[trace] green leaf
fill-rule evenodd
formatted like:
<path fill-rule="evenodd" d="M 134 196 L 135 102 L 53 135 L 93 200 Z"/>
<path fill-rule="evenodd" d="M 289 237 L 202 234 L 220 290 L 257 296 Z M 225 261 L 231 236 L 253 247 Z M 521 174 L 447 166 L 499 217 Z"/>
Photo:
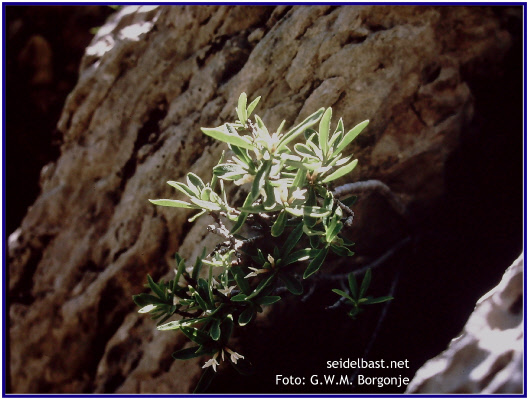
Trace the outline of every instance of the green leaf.
<path fill-rule="evenodd" d="M 351 172 L 356 166 L 358 162 L 357 158 L 348 164 L 344 166 L 341 167 L 328 176 L 322 180 L 323 183 L 327 183 L 334 180 L 339 178 Z"/>
<path fill-rule="evenodd" d="M 192 270 L 192 277 L 195 281 L 197 279 L 201 269 L 203 262 L 201 261 L 205 258 L 207 249 L 204 247 L 202 251 L 202 254 L 196 258 L 195 263 Z"/>
<path fill-rule="evenodd" d="M 206 302 L 211 302 L 207 300 L 209 299 L 211 295 L 210 294 L 209 285 L 207 281 L 202 278 L 198 278 L 198 284 L 199 292 L 202 298 L 204 298 L 205 303 Z M 212 268 L 213 267 L 210 267 L 210 272 Z M 206 304 L 209 305 L 209 304 L 210 303 Z"/>
<path fill-rule="evenodd" d="M 265 297 L 258 298 L 254 300 L 254 303 L 264 306 L 273 304 L 281 300 L 281 297 L 279 296 L 263 296 Z"/>
<path fill-rule="evenodd" d="M 148 283 L 153 292 L 160 298 L 164 300 L 166 300 L 166 297 L 164 292 L 163 289 L 154 282 L 150 275 L 147 275 L 147 277 Z"/>
<path fill-rule="evenodd" d="M 353 272 L 348 275 L 348 280 L 350 292 L 353 297 L 357 299 L 359 299 L 358 295 L 358 291 L 357 282 L 356 278 Z"/>
<path fill-rule="evenodd" d="M 265 209 L 268 208 L 274 208 L 276 203 L 275 200 L 275 195 L 273 187 L 270 183 L 266 180 L 265 186 L 264 186 L 266 198 L 264 202 L 263 203 Z"/>
<path fill-rule="evenodd" d="M 240 94 L 238 101 L 238 106 L 236 109 L 237 114 L 241 123 L 245 125 L 247 121 L 247 107 L 246 109 L 247 103 L 247 96 L 245 92 L 244 92 Z"/>
<path fill-rule="evenodd" d="M 269 273 L 269 275 L 262 280 L 260 282 L 251 294 L 247 296 L 246 300 L 252 299 L 253 298 L 257 296 L 267 285 L 271 283 L 276 276 L 276 274 L 274 273 Z"/>
<path fill-rule="evenodd" d="M 271 229 L 271 235 L 274 237 L 279 237 L 283 232 L 286 225 L 287 219 L 287 214 L 285 211 L 281 211 L 278 216 Z"/>
<path fill-rule="evenodd" d="M 205 187 L 205 185 L 199 176 L 191 172 L 187 173 L 187 178 L 188 184 L 191 189 L 195 186 L 197 194 L 201 194 L 200 193 Z"/>
<path fill-rule="evenodd" d="M 189 327 L 181 327 L 180 330 L 192 341 L 198 344 L 198 345 L 202 345 L 210 341 L 210 336 L 204 332 L 195 328 Z"/>
<path fill-rule="evenodd" d="M 255 370 L 250 362 L 245 359 L 238 359 L 236 363 L 231 362 L 230 358 L 228 358 L 229 361 L 234 369 L 240 374 L 246 376 L 253 375 L 255 372 Z"/>
<path fill-rule="evenodd" d="M 364 304 L 376 304 L 384 302 L 395 299 L 391 296 L 381 296 L 383 297 L 373 298 L 367 298 L 367 301 L 364 302 Z"/>
<path fill-rule="evenodd" d="M 172 353 L 172 357 L 177 360 L 186 360 L 197 357 L 202 355 L 201 353 L 197 353 L 197 352 L 200 347 L 198 346 L 193 346 L 193 347 L 182 349 Z"/>
<path fill-rule="evenodd" d="M 171 207 L 183 208 L 190 209 L 201 209 L 201 207 L 196 205 L 194 205 L 184 201 L 167 199 L 154 199 L 156 200 L 149 199 L 150 202 L 155 205 Z"/>
<path fill-rule="evenodd" d="M 243 271 L 240 266 L 233 266 L 228 270 L 230 270 L 238 286 L 244 294 L 248 295 L 251 291 L 251 289 Z M 240 293 L 236 296 L 241 295 Z"/>
<path fill-rule="evenodd" d="M 227 132 L 227 128 L 222 129 L 220 128 L 201 128 L 202 132 L 207 135 L 217 140 L 232 144 L 239 147 L 251 150 L 253 149 L 253 144 L 246 139 L 238 135 L 231 134 Z"/>
<path fill-rule="evenodd" d="M 268 175 L 269 175 L 269 171 L 271 166 L 271 160 L 264 162 L 258 171 L 253 182 L 251 191 L 252 203 L 258 198 L 260 191 L 264 186 L 265 181 Z"/>
<path fill-rule="evenodd" d="M 294 150 L 300 155 L 304 157 L 316 159 L 316 160 L 320 158 L 317 155 L 310 147 L 305 144 L 301 143 L 298 143 L 294 145 Z"/>
<path fill-rule="evenodd" d="M 321 217 L 328 216 L 331 212 L 331 210 L 323 208 L 316 206 L 303 206 L 299 207 L 288 207 L 284 208 L 287 212 L 295 216 L 299 217 L 303 215 L 313 217 Z"/>
<path fill-rule="evenodd" d="M 343 223 L 339 220 L 338 214 L 334 214 L 334 216 L 331 221 L 330 225 L 327 231 L 326 232 L 326 239 L 328 243 L 331 243 L 336 237 L 339 233 L 343 227 Z"/>
<path fill-rule="evenodd" d="M 205 210 L 201 210 L 201 211 L 197 213 L 188 219 L 188 222 L 192 223 L 193 222 L 198 218 L 203 215 L 208 211 Z"/>
<path fill-rule="evenodd" d="M 303 224 L 299 223 L 288 236 L 281 250 L 281 253 L 283 258 L 287 256 L 296 245 L 300 239 L 303 233 Z"/>
<path fill-rule="evenodd" d="M 166 183 L 175 188 L 184 194 L 191 197 L 196 195 L 198 194 L 192 191 L 188 186 L 180 182 L 173 181 L 169 181 Z"/>
<path fill-rule="evenodd" d="M 211 337 L 214 341 L 218 341 L 220 337 L 221 332 L 220 327 L 221 320 L 219 319 L 215 319 L 212 324 L 210 331 L 210 335 Z"/>
<path fill-rule="evenodd" d="M 247 299 L 247 295 L 243 293 L 240 293 L 236 295 L 232 297 L 231 296 L 231 301 L 236 302 L 242 302 L 246 300 Z"/>
<path fill-rule="evenodd" d="M 338 153 L 343 151 L 347 145 L 356 138 L 368 124 L 370 120 L 367 120 L 360 123 L 350 130 L 343 138 L 336 148 L 335 153 Z"/>
<path fill-rule="evenodd" d="M 155 305 L 151 304 L 143 307 L 139 310 L 138 309 L 138 313 L 148 313 L 156 309 L 158 307 Z"/>
<path fill-rule="evenodd" d="M 257 126 L 262 134 L 261 133 L 260 137 L 264 136 L 265 139 L 267 139 L 271 138 L 267 128 L 261 118 L 257 115 L 255 115 L 255 120 L 257 124 Z"/>
<path fill-rule="evenodd" d="M 319 139 L 320 147 L 324 156 L 328 155 L 328 139 L 329 135 L 330 125 L 332 114 L 332 109 L 328 108 L 321 119 L 319 125 Z"/>
<path fill-rule="evenodd" d="M 198 198 L 193 197 L 189 199 L 201 208 L 206 209 L 210 211 L 215 211 L 222 210 L 221 206 L 215 203 L 198 199 Z"/>
<path fill-rule="evenodd" d="M 208 307 L 206 302 L 197 291 L 193 294 L 193 296 L 196 300 L 200 308 L 205 311 L 208 310 Z"/>
<path fill-rule="evenodd" d="M 350 207 L 355 204 L 358 198 L 358 196 L 354 195 L 340 201 L 348 207 Z"/>
<path fill-rule="evenodd" d="M 248 212 L 241 212 L 235 224 L 232 228 L 230 232 L 232 234 L 234 234 L 238 232 L 245 222 L 248 216 Z M 252 193 L 248 194 L 243 204 L 243 207 L 248 207 L 253 204 L 253 199 L 251 194 Z"/>
<path fill-rule="evenodd" d="M 292 185 L 292 188 L 300 188 L 304 186 L 306 182 L 306 177 L 307 171 L 301 168 L 297 170 L 297 172 Z"/>
<path fill-rule="evenodd" d="M 248 307 L 241 313 L 238 319 L 238 323 L 240 326 L 244 326 L 248 324 L 252 319 L 254 317 L 255 311 L 250 307 Z"/>
<path fill-rule="evenodd" d="M 216 374 L 213 369 L 212 367 L 207 367 L 203 373 L 196 387 L 195 388 L 194 393 L 204 393 L 210 385 Z"/>
<path fill-rule="evenodd" d="M 137 304 L 136 305 L 142 308 L 151 304 L 159 304 L 163 303 L 160 299 L 152 295 L 144 293 L 139 294 L 132 297 L 134 302 Z"/>
<path fill-rule="evenodd" d="M 363 298 L 366 292 L 370 285 L 371 279 L 371 269 L 367 269 L 360 288 L 359 297 L 360 299 Z"/>
<path fill-rule="evenodd" d="M 347 248 L 343 246 L 331 245 L 331 248 L 333 252 L 340 256 L 352 256 L 355 254 Z"/>
<path fill-rule="evenodd" d="M 303 278 L 306 279 L 319 270 L 323 263 L 328 253 L 328 247 L 325 248 L 319 251 L 319 252 L 310 263 L 306 269 L 304 273 Z"/>
<path fill-rule="evenodd" d="M 287 273 L 280 273 L 279 276 L 280 280 L 283 281 L 288 291 L 295 295 L 300 295 L 303 291 L 303 287 L 301 282 L 291 275 Z"/>
<path fill-rule="evenodd" d="M 197 323 L 201 322 L 205 320 L 205 318 L 196 318 L 194 319 L 185 319 L 174 321 L 158 326 L 157 329 L 161 331 L 168 330 L 172 330 L 179 329 L 182 327 L 190 326 Z"/>
<path fill-rule="evenodd" d="M 307 260 L 311 258 L 319 253 L 319 250 L 314 249 L 310 248 L 305 248 L 307 249 L 302 249 L 291 254 L 283 260 L 283 266 L 296 262 L 301 261 Z"/>
<path fill-rule="evenodd" d="M 332 289 L 333 292 L 343 297 L 344 297 L 354 303 L 355 301 L 354 299 L 350 297 L 350 295 L 341 290 L 337 289 Z"/>
<path fill-rule="evenodd" d="M 247 117 L 249 117 L 252 113 L 261 98 L 261 96 L 259 96 L 253 100 L 249 105 L 247 108 Z"/>
<path fill-rule="evenodd" d="M 277 151 L 279 152 L 290 142 L 295 139 L 298 135 L 302 133 L 307 129 L 317 123 L 320 119 L 324 112 L 324 108 L 322 108 L 317 111 L 309 116 L 302 122 L 296 126 L 283 136 L 279 143 L 277 147 Z"/>
<path fill-rule="evenodd" d="M 343 135 L 344 131 L 344 127 L 342 118 L 340 118 L 338 122 L 337 126 L 330 140 L 329 141 L 329 148 L 336 147 L 338 142 L 340 141 Z"/>
<path fill-rule="evenodd" d="M 219 342 L 220 346 L 225 346 L 229 340 L 231 336 L 234 326 L 233 318 L 232 314 L 228 314 L 224 319 L 221 324 L 220 326 L 221 332 L 221 336 Z"/>
<path fill-rule="evenodd" d="M 226 175 L 230 175 L 234 176 L 243 175 L 247 173 L 247 171 L 243 169 L 240 165 L 236 164 L 232 164 L 226 163 L 228 164 L 222 164 L 216 165 L 213 169 L 213 173 L 218 176 L 223 177 Z"/>
<path fill-rule="evenodd" d="M 238 232 L 245 222 L 248 216 L 248 213 L 246 212 L 241 212 L 236 222 L 229 233 L 234 234 Z"/>

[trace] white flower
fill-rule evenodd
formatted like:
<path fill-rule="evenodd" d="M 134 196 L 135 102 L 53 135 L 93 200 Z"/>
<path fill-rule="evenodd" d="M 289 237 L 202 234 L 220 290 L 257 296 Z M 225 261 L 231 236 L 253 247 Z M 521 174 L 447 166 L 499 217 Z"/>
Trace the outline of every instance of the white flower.
<path fill-rule="evenodd" d="M 246 183 L 250 183 L 254 181 L 255 176 L 250 174 L 245 174 L 242 178 L 235 181 L 234 183 L 237 185 L 242 185 Z"/>
<path fill-rule="evenodd" d="M 275 198 L 277 198 L 281 201 L 279 202 L 284 205 L 288 203 L 288 198 L 289 194 L 288 191 L 288 187 L 283 184 L 278 187 L 275 187 L 274 190 L 275 194 Z"/>
<path fill-rule="evenodd" d="M 231 356 L 230 355 L 231 361 L 235 364 L 237 364 L 238 359 L 244 359 L 244 356 L 239 354 L 238 353 L 233 351 L 226 347 L 225 349 Z"/>
<path fill-rule="evenodd" d="M 216 367 L 219 366 L 219 362 L 215 359 L 218 357 L 218 352 L 214 354 L 213 358 L 212 358 L 205 363 L 205 364 L 201 367 L 204 368 L 212 366 L 214 371 L 216 372 Z"/>
<path fill-rule="evenodd" d="M 218 289 L 218 291 L 224 295 L 229 296 L 230 296 L 232 291 L 237 287 L 235 286 L 231 286 L 227 288 Z"/>
<path fill-rule="evenodd" d="M 304 195 L 307 190 L 306 189 L 300 190 L 298 187 L 292 194 L 290 198 L 290 200 L 300 199 L 304 200 L 305 198 L 305 196 Z"/>
<path fill-rule="evenodd" d="M 251 277 L 253 276 L 257 276 L 258 274 L 270 272 L 269 271 L 268 269 L 259 269 L 251 267 L 248 268 L 254 271 L 245 276 L 245 278 Z"/>
<path fill-rule="evenodd" d="M 274 267 L 275 263 L 275 261 L 273 257 L 272 258 L 271 254 L 268 254 L 267 259 L 271 266 Z"/>

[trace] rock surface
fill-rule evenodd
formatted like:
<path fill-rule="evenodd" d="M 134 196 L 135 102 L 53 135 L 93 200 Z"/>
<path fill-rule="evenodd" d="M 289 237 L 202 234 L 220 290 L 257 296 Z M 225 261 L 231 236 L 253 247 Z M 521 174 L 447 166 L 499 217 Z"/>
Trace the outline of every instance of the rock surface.
<path fill-rule="evenodd" d="M 461 334 L 452 341 L 447 349 L 436 357 L 430 360 L 419 369 L 408 388 L 406 393 L 435 394 L 500 394 L 523 393 L 524 374 L 523 369 L 523 356 L 524 334 L 523 311 L 524 296 L 523 291 L 523 256 L 521 255 L 506 271 L 499 285 L 480 299 Z"/>
<path fill-rule="evenodd" d="M 444 192 L 446 160 L 458 148 L 460 134 L 473 117 L 474 97 L 462 73 L 469 70 L 486 77 L 495 75 L 495 68 L 511 46 L 511 36 L 492 9 L 457 7 L 298 6 L 256 7 L 200 6 L 124 7 L 102 27 L 85 53 L 77 86 L 69 96 L 58 126 L 63 135 L 60 159 L 41 170 L 41 195 L 29 210 L 19 229 L 9 237 L 10 391 L 19 393 L 60 392 L 174 393 L 191 391 L 200 373 L 201 359 L 184 362 L 173 361 L 169 354 L 187 342 L 180 335 L 157 332 L 149 318 L 137 314 L 130 297 L 140 291 L 148 272 L 156 279 L 172 271 L 172 256 L 177 249 L 185 257 L 194 257 L 204 241 L 206 218 L 191 226 L 184 211 L 154 208 L 146 198 L 177 197 L 164 181 L 181 179 L 189 170 L 205 178 L 223 148 L 200 133 L 200 126 L 216 126 L 233 116 L 239 92 L 263 96 L 257 111 L 272 130 L 285 118 L 289 126 L 322 106 L 331 106 L 348 127 L 368 118 L 372 123 L 353 146 L 360 163 L 350 180 L 382 179 L 406 205 L 434 200 Z M 371 237 L 383 236 L 384 242 L 391 243 L 390 231 L 401 231 L 392 224 Z M 366 252 L 381 253 L 386 249 L 365 241 Z"/>

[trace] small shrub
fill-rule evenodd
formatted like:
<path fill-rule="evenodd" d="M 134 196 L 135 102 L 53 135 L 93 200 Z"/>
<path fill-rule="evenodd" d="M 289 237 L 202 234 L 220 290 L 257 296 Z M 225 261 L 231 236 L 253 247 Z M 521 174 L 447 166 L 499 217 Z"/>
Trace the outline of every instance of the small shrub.
<path fill-rule="evenodd" d="M 149 200 L 155 205 L 198 210 L 190 222 L 205 214 L 211 215 L 216 224 L 209 226 L 209 231 L 222 237 L 222 242 L 208 255 L 205 249 L 191 266 L 177 253 L 174 280 L 155 282 L 148 275 L 148 283 L 151 293 L 141 293 L 133 298 L 142 313 L 150 313 L 158 322 L 158 330 L 181 330 L 195 345 L 173 353 L 174 359 L 186 359 L 207 355 L 212 357 L 202 366 L 205 370 L 196 389 L 201 392 L 206 389 L 221 361 L 227 361 L 242 374 L 251 372 L 250 362 L 228 344 L 235 326 L 248 326 L 265 307 L 281 300 L 276 288 L 283 285 L 292 295 L 302 295 L 303 289 L 302 280 L 292 271 L 300 263 L 306 265 L 302 278 L 307 279 L 320 269 L 330 251 L 340 256 L 353 256 L 352 243 L 340 234 L 343 228 L 351 225 L 353 213 L 350 208 L 357 197 L 337 199 L 329 188 L 331 182 L 350 173 L 357 164 L 357 159 L 344 155 L 343 151 L 367 125 L 367 120 L 346 132 L 341 118 L 332 133 L 330 128 L 332 109 L 321 108 L 287 132 L 282 133 L 285 121 L 271 134 L 259 116 L 251 117 L 260 97 L 248 104 L 246 93 L 241 93 L 236 110 L 238 121 L 213 128 L 201 128 L 204 134 L 229 144 L 229 153 L 223 153 L 219 162 L 213 169 L 211 181 L 206 183 L 193 173 L 188 173 L 186 183 L 171 181 L 167 183 L 188 197 L 187 201 L 168 199 Z M 349 276 L 350 293 L 334 290 L 353 306 L 348 315 L 355 318 L 364 304 L 378 303 L 391 299 L 364 297 L 372 276 L 368 271 L 359 290 L 354 275 Z M 225 187 L 230 182 L 248 189 L 243 203 L 235 204 L 229 201 Z M 167 321 L 174 315 L 180 316 L 177 320 Z"/>

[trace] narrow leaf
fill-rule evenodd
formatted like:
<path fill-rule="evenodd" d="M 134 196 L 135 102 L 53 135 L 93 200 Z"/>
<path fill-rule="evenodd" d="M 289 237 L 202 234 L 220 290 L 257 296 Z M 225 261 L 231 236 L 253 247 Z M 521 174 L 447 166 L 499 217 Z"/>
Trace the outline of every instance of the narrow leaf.
<path fill-rule="evenodd" d="M 172 353 L 172 357 L 177 360 L 186 360 L 200 356 L 202 355 L 196 351 L 201 347 L 197 346 L 193 346 L 193 347 L 182 349 Z"/>
<path fill-rule="evenodd" d="M 255 313 L 253 309 L 250 307 L 248 307 L 241 313 L 238 319 L 238 323 L 240 326 L 244 326 L 248 324 L 252 319 L 253 318 Z"/>
<path fill-rule="evenodd" d="M 381 296 L 383 297 L 373 298 L 368 298 L 367 301 L 364 302 L 364 304 L 376 304 L 384 302 L 395 299 L 391 296 Z"/>
<path fill-rule="evenodd" d="M 323 114 L 324 112 L 324 108 L 322 108 L 317 111 L 308 117 L 302 122 L 287 133 L 286 133 L 280 141 L 277 147 L 277 151 L 281 150 L 290 142 L 295 139 L 298 135 L 302 133 L 307 129 L 317 123 Z"/>
<path fill-rule="evenodd" d="M 288 291 L 295 295 L 300 295 L 303 291 L 303 287 L 301 282 L 291 275 L 287 273 L 280 273 L 279 276 L 280 280 L 283 281 Z"/>
<path fill-rule="evenodd" d="M 261 96 L 259 96 L 253 100 L 249 105 L 247 108 L 247 117 L 249 117 L 252 113 L 261 98 Z"/>
<path fill-rule="evenodd" d="M 194 205 L 184 201 L 167 199 L 154 199 L 156 200 L 149 199 L 150 202 L 155 205 L 171 207 L 183 208 L 190 209 L 199 209 L 202 207 L 195 205 Z"/>
<path fill-rule="evenodd" d="M 319 139 L 320 147 L 325 157 L 328 153 L 328 139 L 329 135 L 330 125 L 332 114 L 332 109 L 328 108 L 321 119 L 319 125 Z"/>
<path fill-rule="evenodd" d="M 359 196 L 354 195 L 340 201 L 348 207 L 352 206 L 357 201 L 358 197 Z"/>
<path fill-rule="evenodd" d="M 184 194 L 185 194 L 192 197 L 192 196 L 196 195 L 188 186 L 180 182 L 173 181 L 169 181 L 166 183 L 175 188 Z"/>
<path fill-rule="evenodd" d="M 307 249 L 302 249 L 291 254 L 283 260 L 283 266 L 300 261 L 308 260 L 319 253 L 319 250 L 318 250 L 311 248 L 305 248 Z"/>
<path fill-rule="evenodd" d="M 194 393 L 204 393 L 210 385 L 216 374 L 212 367 L 207 367 L 203 373 L 196 387 L 195 388 Z"/>
<path fill-rule="evenodd" d="M 213 340 L 217 342 L 220 337 L 220 332 L 221 334 L 220 328 L 220 324 L 221 320 L 219 319 L 215 319 L 213 322 L 213 323 L 210 330 L 210 335 Z"/>
<path fill-rule="evenodd" d="M 247 103 L 247 96 L 245 92 L 244 92 L 240 94 L 238 101 L 238 106 L 236 109 L 237 114 L 241 123 L 245 125 L 247 120 L 247 107 L 246 109 Z"/>
<path fill-rule="evenodd" d="M 166 300 L 166 297 L 164 292 L 163 289 L 154 282 L 150 275 L 147 275 L 147 277 L 148 283 L 153 292 L 160 298 L 164 300 Z"/>
<path fill-rule="evenodd" d="M 366 292 L 370 285 L 371 279 L 371 269 L 367 269 L 361 285 L 359 295 L 359 299 L 363 298 Z"/>
<path fill-rule="evenodd" d="M 266 305 L 270 305 L 277 302 L 281 300 L 281 297 L 279 296 L 266 296 L 254 300 L 254 303 L 264 306 Z"/>
<path fill-rule="evenodd" d="M 243 293 L 239 293 L 231 298 L 231 301 L 236 302 L 242 302 L 246 300 L 247 299 L 247 295 Z"/>
<path fill-rule="evenodd" d="M 285 211 L 281 211 L 278 216 L 271 229 L 271 235 L 274 237 L 279 237 L 283 232 L 286 225 L 287 219 L 287 214 Z"/>
<path fill-rule="evenodd" d="M 283 258 L 287 256 L 296 245 L 300 239 L 303 233 L 303 224 L 299 223 L 288 236 L 281 250 L 281 253 Z"/>
<path fill-rule="evenodd" d="M 332 289 L 333 292 L 339 295 L 348 299 L 352 302 L 355 302 L 354 299 L 351 298 L 350 295 L 341 290 L 337 289 Z"/>
<path fill-rule="evenodd" d="M 181 327 L 180 330 L 192 341 L 198 344 L 198 345 L 202 345 L 210 341 L 210 339 L 209 335 L 202 331 L 195 328 L 189 327 Z"/>
<path fill-rule="evenodd" d="M 247 140 L 239 135 L 235 135 L 231 134 L 220 128 L 201 128 L 202 132 L 207 135 L 217 140 L 221 141 L 238 146 L 239 147 L 251 150 L 253 149 L 253 145 Z"/>
<path fill-rule="evenodd" d="M 251 299 L 257 296 L 267 285 L 271 283 L 274 278 L 276 277 L 276 273 L 270 273 L 267 277 L 260 281 L 260 282 L 254 290 L 246 299 L 247 300 Z"/>
<path fill-rule="evenodd" d="M 348 132 L 343 138 L 336 148 L 335 153 L 338 153 L 343 151 L 346 147 L 351 142 L 358 136 L 369 123 L 369 120 L 365 120 L 357 125 Z"/>
<path fill-rule="evenodd" d="M 348 275 L 348 280 L 350 292 L 353 297 L 357 299 L 359 299 L 358 295 L 358 291 L 357 282 L 356 278 L 353 272 Z"/>
<path fill-rule="evenodd" d="M 356 166 L 358 162 L 358 160 L 356 159 L 346 165 L 341 167 L 328 176 L 322 180 L 323 183 L 327 183 L 334 180 L 339 178 L 351 172 Z"/>
<path fill-rule="evenodd" d="M 323 263 L 328 253 L 328 246 L 320 251 L 310 263 L 306 269 L 304 273 L 303 278 L 306 279 L 319 270 Z"/>

